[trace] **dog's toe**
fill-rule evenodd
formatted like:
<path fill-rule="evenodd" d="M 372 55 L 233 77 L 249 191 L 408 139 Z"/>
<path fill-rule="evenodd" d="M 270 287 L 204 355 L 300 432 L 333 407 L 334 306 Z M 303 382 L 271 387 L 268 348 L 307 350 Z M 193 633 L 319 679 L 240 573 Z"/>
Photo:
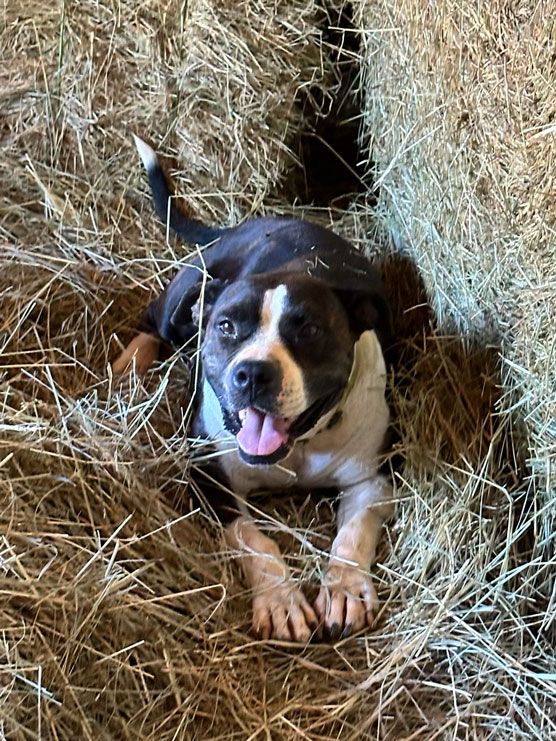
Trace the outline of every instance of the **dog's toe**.
<path fill-rule="evenodd" d="M 331 566 L 326 576 L 325 584 L 322 586 L 315 602 L 315 609 L 330 636 L 334 641 L 339 637 L 345 638 L 367 626 L 372 625 L 378 605 L 377 595 L 369 575 L 353 566 L 343 564 Z"/>
<path fill-rule="evenodd" d="M 257 635 L 264 639 L 272 638 L 285 641 L 300 643 L 307 643 L 316 629 L 318 624 L 317 616 L 301 591 L 294 585 L 289 582 L 285 582 L 272 588 L 268 588 L 262 593 L 256 596 L 253 603 L 253 627 Z"/>

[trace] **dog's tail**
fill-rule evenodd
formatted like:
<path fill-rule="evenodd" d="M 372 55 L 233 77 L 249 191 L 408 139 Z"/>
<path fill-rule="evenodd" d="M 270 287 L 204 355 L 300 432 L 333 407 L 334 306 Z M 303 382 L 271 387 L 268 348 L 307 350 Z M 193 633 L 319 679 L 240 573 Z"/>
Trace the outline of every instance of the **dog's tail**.
<path fill-rule="evenodd" d="M 176 205 L 171 188 L 155 151 L 143 140 L 133 134 L 137 149 L 147 172 L 152 192 L 153 199 L 156 211 L 161 221 L 165 224 L 169 221 L 169 226 L 187 242 L 205 245 L 217 239 L 225 230 L 206 226 L 186 216 Z"/>

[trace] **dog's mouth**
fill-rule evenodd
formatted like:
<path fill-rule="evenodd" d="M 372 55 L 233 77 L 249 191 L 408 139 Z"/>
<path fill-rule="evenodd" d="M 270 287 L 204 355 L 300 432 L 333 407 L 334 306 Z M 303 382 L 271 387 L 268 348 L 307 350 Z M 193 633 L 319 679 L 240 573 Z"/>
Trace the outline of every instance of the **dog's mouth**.
<path fill-rule="evenodd" d="M 307 433 L 318 421 L 325 414 L 339 401 L 343 390 L 340 389 L 318 400 L 299 416 L 287 418 L 276 416 L 255 407 L 248 407 L 239 411 L 237 415 L 236 438 L 240 457 L 246 462 L 252 465 L 260 464 L 267 465 L 275 463 L 284 458 L 288 453 L 295 439 Z"/>
<path fill-rule="evenodd" d="M 281 447 L 288 444 L 290 428 L 293 420 L 289 418 L 274 417 L 267 413 L 254 407 L 249 407 L 238 412 L 241 428 L 236 437 L 241 450 L 248 455 L 266 458 L 273 455 Z"/>

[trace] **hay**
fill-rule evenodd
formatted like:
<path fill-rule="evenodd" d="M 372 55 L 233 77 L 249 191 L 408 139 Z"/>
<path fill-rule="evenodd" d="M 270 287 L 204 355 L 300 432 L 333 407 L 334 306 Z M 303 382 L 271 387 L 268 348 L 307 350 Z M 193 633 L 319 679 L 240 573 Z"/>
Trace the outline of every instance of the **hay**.
<path fill-rule="evenodd" d="M 553 474 L 556 449 L 556 376 L 554 358 L 554 333 L 556 329 L 555 215 L 554 157 L 556 152 L 554 117 L 556 102 L 555 81 L 554 3 L 520 2 L 498 7 L 446 1 L 429 6 L 399 0 L 357 5 L 359 26 L 364 44 L 362 91 L 365 99 L 364 132 L 369 139 L 370 157 L 376 160 L 383 230 L 410 251 L 424 277 L 434 312 L 445 331 L 453 330 L 501 345 L 504 395 L 499 412 L 512 414 L 525 422 L 528 439 L 527 459 L 538 490 L 540 541 L 550 540 L 548 552 L 552 559 L 556 488 Z"/>
<path fill-rule="evenodd" d="M 540 607 L 545 573 L 527 538 L 532 511 L 521 486 L 519 450 L 514 450 L 511 416 L 493 416 L 494 409 L 508 408 L 497 353 L 442 329 L 448 325 L 432 281 L 437 263 L 419 262 L 440 326 L 436 328 L 417 274 L 406 260 L 386 256 L 383 267 L 397 316 L 401 364 L 391 384 L 398 429 L 397 516 L 381 546 L 375 577 L 383 605 L 376 630 L 335 645 L 315 644 L 301 649 L 253 641 L 249 631 L 249 599 L 207 507 L 191 503 L 192 490 L 202 483 L 185 434 L 189 374 L 177 356 L 160 364 L 143 382 L 135 378 L 119 388 L 106 373 L 106 365 L 130 335 L 142 306 L 173 270 L 185 248 L 165 241 L 148 205 L 143 176 L 128 135 L 131 130 L 152 134 L 179 162 L 178 184 L 191 210 L 227 223 L 269 204 L 287 211 L 274 190 L 291 163 L 288 150 L 304 120 L 299 95 L 311 102 L 313 85 L 333 92 L 337 70 L 319 41 L 316 7 L 305 2 L 223 4 L 125 0 L 119 3 L 4 3 L 0 42 L 2 160 L 0 166 L 1 409 L 0 462 L 0 737 L 12 739 L 320 739 L 547 738 L 554 734 L 554 650 Z M 264 503 L 263 525 L 284 543 L 294 575 L 317 585 L 333 526 L 329 505 L 303 496 L 296 503 L 276 497 Z M 376 220 L 362 200 L 335 225 L 368 250 Z M 476 321 L 475 303 L 460 304 L 460 323 Z M 389 235 L 402 199 L 392 201 Z M 376 215 L 386 224 L 384 199 Z"/>

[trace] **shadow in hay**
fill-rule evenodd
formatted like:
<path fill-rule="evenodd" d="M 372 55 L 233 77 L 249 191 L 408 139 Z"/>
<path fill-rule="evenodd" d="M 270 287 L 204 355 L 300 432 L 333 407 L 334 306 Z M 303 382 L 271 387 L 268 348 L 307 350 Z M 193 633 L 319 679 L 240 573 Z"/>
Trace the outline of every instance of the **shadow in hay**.
<path fill-rule="evenodd" d="M 382 258 L 381 270 L 393 316 L 395 341 L 389 351 L 390 370 L 389 397 L 393 421 L 393 437 L 390 461 L 394 477 L 415 502 L 407 509 L 410 531 L 418 531 L 432 543 L 444 542 L 448 549 L 439 560 L 429 553 L 425 558 L 428 563 L 424 570 L 415 572 L 421 584 L 444 579 L 447 562 L 473 564 L 473 573 L 469 572 L 469 584 L 481 591 L 480 583 L 505 590 L 505 594 L 524 594 L 519 566 L 529 561 L 534 544 L 532 525 L 524 526 L 531 514 L 532 496 L 527 486 L 525 435 L 519 421 L 499 411 L 503 391 L 498 347 L 483 344 L 475 337 L 440 334 L 417 267 L 407 255 L 397 253 Z M 519 599 L 516 610 L 523 617 L 532 611 L 527 599 Z M 472 589 L 463 602 L 472 614 L 475 600 Z M 423 527 L 420 517 L 431 516 L 438 520 Z M 418 557 L 405 555 L 410 568 Z M 500 571 L 500 561 L 506 561 L 506 568 Z M 444 527 L 447 536 L 438 536 Z M 424 506 L 417 503 L 422 497 Z"/>
<path fill-rule="evenodd" d="M 394 339 L 387 351 L 387 360 L 391 368 L 390 401 L 396 437 L 394 441 L 398 465 L 405 460 L 413 465 L 418 454 L 420 465 L 434 466 L 437 461 L 457 467 L 462 466 L 469 471 L 480 466 L 488 456 L 489 466 L 479 474 L 502 487 L 513 490 L 520 485 L 524 475 L 522 451 L 514 446 L 518 440 L 512 420 L 498 414 L 502 385 L 498 347 L 491 345 L 481 345 L 477 338 L 443 334 L 439 332 L 433 312 L 428 302 L 423 281 L 413 260 L 402 252 L 383 257 L 379 264 L 392 314 Z"/>

